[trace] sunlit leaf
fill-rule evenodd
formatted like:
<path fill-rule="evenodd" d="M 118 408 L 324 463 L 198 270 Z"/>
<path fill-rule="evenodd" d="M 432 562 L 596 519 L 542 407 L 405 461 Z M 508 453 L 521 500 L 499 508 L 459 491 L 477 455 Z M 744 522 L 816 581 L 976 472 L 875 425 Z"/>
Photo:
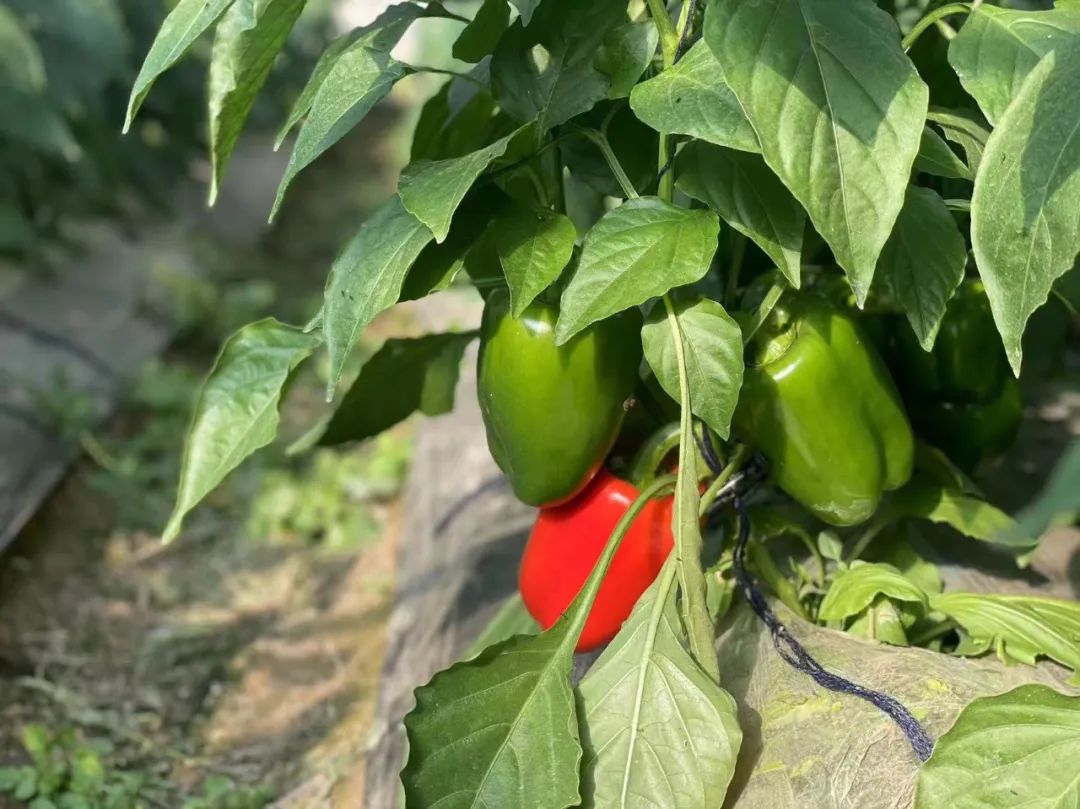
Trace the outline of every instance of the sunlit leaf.
<path fill-rule="evenodd" d="M 527 209 L 516 207 L 492 222 L 492 233 L 509 290 L 512 312 L 515 317 L 519 316 L 537 296 L 557 279 L 570 261 L 577 235 L 575 227 L 569 218 L 544 208 Z"/>
<path fill-rule="evenodd" d="M 891 506 L 898 516 L 916 517 L 947 525 L 969 537 L 1019 550 L 1028 550 L 1038 543 L 1038 539 L 1019 530 L 1017 524 L 1009 515 L 985 501 L 956 489 L 946 488 L 930 484 L 921 480 L 913 480 L 894 495 Z"/>
<path fill-rule="evenodd" d="M 880 594 L 895 600 L 914 603 L 923 607 L 927 606 L 927 594 L 892 565 L 880 563 L 859 563 L 837 573 L 819 609 L 819 618 L 826 621 L 841 620 L 860 613 L 869 607 Z"/>

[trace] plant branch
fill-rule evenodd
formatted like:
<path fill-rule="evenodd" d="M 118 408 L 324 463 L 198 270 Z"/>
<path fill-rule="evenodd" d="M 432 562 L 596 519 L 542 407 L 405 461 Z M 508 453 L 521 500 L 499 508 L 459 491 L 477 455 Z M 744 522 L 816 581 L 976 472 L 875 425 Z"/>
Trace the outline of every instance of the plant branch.
<path fill-rule="evenodd" d="M 579 128 L 575 131 L 593 142 L 601 152 L 611 171 L 627 199 L 637 199 L 639 195 L 614 152 L 606 135 L 601 131 L 589 128 Z"/>
<path fill-rule="evenodd" d="M 746 247 L 746 238 L 743 234 L 735 232 L 731 263 L 727 273 L 724 297 L 724 307 L 730 310 L 733 306 Z"/>
<path fill-rule="evenodd" d="M 787 288 L 786 282 L 778 279 L 769 289 L 754 315 L 753 319 L 749 322 L 744 330 L 743 344 L 747 346 L 768 317 Z"/>
<path fill-rule="evenodd" d="M 749 447 L 740 444 L 732 455 L 730 461 L 711 483 L 706 491 L 701 497 L 699 512 L 699 516 L 703 517 L 723 488 L 749 455 Z"/>
<path fill-rule="evenodd" d="M 660 43 L 664 59 L 664 66 L 668 67 L 676 61 L 679 39 L 679 35 L 671 18 L 667 11 L 664 0 L 646 0 L 651 16 L 658 31 Z"/>
<path fill-rule="evenodd" d="M 464 80 L 482 88 L 487 89 L 487 85 L 469 74 L 463 73 L 449 69 L 418 65 L 414 65 L 403 63 L 403 67 L 407 72 L 418 73 L 422 72 L 446 75 Z"/>
<path fill-rule="evenodd" d="M 906 52 L 910 50 L 924 31 L 946 17 L 958 14 L 969 14 L 973 9 L 973 4 L 966 2 L 957 2 L 942 6 L 926 14 L 903 39 L 901 43 L 902 49 Z"/>

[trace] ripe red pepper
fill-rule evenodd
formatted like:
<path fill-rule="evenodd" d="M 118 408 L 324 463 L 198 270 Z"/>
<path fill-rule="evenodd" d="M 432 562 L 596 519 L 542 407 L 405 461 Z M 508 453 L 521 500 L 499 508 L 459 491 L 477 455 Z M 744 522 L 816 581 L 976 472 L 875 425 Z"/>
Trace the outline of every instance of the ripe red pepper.
<path fill-rule="evenodd" d="M 635 486 L 601 470 L 585 489 L 572 500 L 559 506 L 541 509 L 524 553 L 519 575 L 519 586 L 526 608 L 545 630 L 553 625 L 573 601 L 592 571 L 616 525 L 640 493 Z M 648 501 L 628 530 L 602 583 L 576 648 L 578 652 L 591 650 L 612 640 L 644 591 L 652 584 L 674 546 L 672 527 L 673 496 Z"/>

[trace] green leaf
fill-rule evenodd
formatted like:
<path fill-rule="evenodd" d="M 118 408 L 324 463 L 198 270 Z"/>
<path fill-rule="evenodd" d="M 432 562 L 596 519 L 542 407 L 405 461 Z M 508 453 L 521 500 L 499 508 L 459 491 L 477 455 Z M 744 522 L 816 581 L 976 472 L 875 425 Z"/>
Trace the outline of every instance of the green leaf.
<path fill-rule="evenodd" d="M 1038 656 L 1046 656 L 1073 670 L 1075 682 L 1080 668 L 1080 603 L 1068 600 L 1024 595 L 947 592 L 930 598 L 930 607 L 959 623 L 977 641 L 989 641 L 997 644 L 1007 658 L 1034 665 Z"/>
<path fill-rule="evenodd" d="M 491 621 L 466 653 L 464 659 L 474 658 L 493 645 L 502 643 L 518 635 L 535 635 L 540 633 L 540 627 L 525 606 L 520 593 L 515 591 L 513 595 L 507 598 Z"/>
<path fill-rule="evenodd" d="M 465 156 L 436 161 L 422 161 L 410 165 L 402 172 L 399 184 L 399 195 L 406 210 L 431 229 L 438 243 L 442 243 L 448 235 L 452 216 L 476 180 L 494 161 L 505 153 L 512 139 L 519 134 L 526 132 L 527 127 L 523 127 L 488 146 Z"/>
<path fill-rule="evenodd" d="M 164 543 L 173 540 L 179 534 L 184 517 L 193 508 L 248 456 L 274 440 L 279 422 L 278 407 L 283 391 L 291 373 L 320 344 L 321 338 L 269 318 L 244 326 L 226 342 L 200 393 L 186 440 L 176 504 L 162 535 Z"/>
<path fill-rule="evenodd" d="M 209 107 L 211 152 L 213 167 L 210 195 L 210 205 L 216 199 L 226 166 L 238 140 L 256 97 L 266 80 L 277 56 L 308 0 L 236 0 L 218 24 L 209 71 Z"/>
<path fill-rule="evenodd" d="M 708 298 L 694 301 L 680 301 L 674 308 L 681 327 L 692 411 L 724 440 L 729 437 L 731 419 L 738 401 L 744 370 L 742 332 L 738 324 L 719 303 Z M 642 340 L 646 359 L 664 390 L 676 401 L 680 398 L 679 372 L 673 335 L 664 306 L 656 306 L 642 329 Z"/>
<path fill-rule="evenodd" d="M 962 282 L 967 261 L 967 247 L 954 218 L 942 198 L 935 191 L 911 185 L 894 230 L 882 252 L 877 271 L 877 278 L 885 292 L 901 306 L 923 349 L 932 350 L 948 301 Z"/>
<path fill-rule="evenodd" d="M 40 49 L 15 12 L 5 6 L 0 6 L 0 84 L 7 84 L 23 91 L 41 91 L 46 85 L 45 66 Z"/>
<path fill-rule="evenodd" d="M 964 88 L 977 102 L 989 121 L 996 126 L 1026 78 L 1043 56 L 1060 46 L 1080 42 L 1080 9 L 1058 9 L 1050 11 L 1016 11 L 982 4 L 968 17 L 959 34 L 950 44 L 948 57 Z"/>
<path fill-rule="evenodd" d="M 1043 685 L 1025 685 L 1003 694 L 976 699 L 964 708 L 949 731 L 937 741 L 931 758 L 920 768 L 915 793 L 915 809 L 984 809 L 991 806 L 1064 808 L 1080 804 L 1080 781 L 1075 763 L 1080 759 L 1080 698 L 1059 693 Z"/>
<path fill-rule="evenodd" d="M 895 602 L 884 596 L 877 596 L 872 602 L 845 630 L 848 634 L 873 640 L 895 646 L 910 646 L 904 621 L 904 613 Z"/>
<path fill-rule="evenodd" d="M 705 42 L 701 40 L 691 47 L 679 62 L 655 77 L 634 87 L 629 99 L 634 112 L 643 122 L 662 133 L 689 135 L 718 145 L 749 152 L 760 152 L 757 137 L 731 88 L 724 82 L 723 70 Z"/>
<path fill-rule="evenodd" d="M 413 133 L 411 161 L 438 160 L 466 155 L 482 148 L 502 132 L 495 131 L 505 120 L 496 116 L 497 108 L 489 91 L 472 81 L 456 77 L 448 82 L 424 105 Z M 479 66 L 472 75 L 480 73 Z"/>
<path fill-rule="evenodd" d="M 545 208 L 528 209 L 517 207 L 492 222 L 492 233 L 509 290 L 513 317 L 519 317 L 535 298 L 558 278 L 571 259 L 577 235 L 573 222 L 564 215 L 555 213 Z"/>
<path fill-rule="evenodd" d="M 948 525 L 968 537 L 1020 550 L 1027 550 L 1038 544 L 1038 539 L 1017 530 L 1018 526 L 1009 515 L 985 501 L 955 489 L 941 487 L 918 480 L 914 480 L 895 493 L 891 505 L 897 516 L 921 518 Z"/>
<path fill-rule="evenodd" d="M 495 51 L 491 64 L 492 85 L 495 98 L 504 111 L 519 122 L 535 121 L 539 135 L 589 109 L 608 95 L 610 84 L 609 78 L 595 68 L 594 61 L 608 31 L 626 19 L 626 0 L 547 0 L 536 9 L 526 28 L 524 15 L 507 30 Z"/>
<path fill-rule="evenodd" d="M 925 608 L 927 604 L 927 595 L 922 589 L 908 579 L 896 568 L 891 565 L 880 563 L 855 563 L 850 568 L 840 571 L 834 579 L 820 606 L 818 617 L 826 621 L 841 620 L 860 613 L 867 609 L 880 594 L 898 601 L 917 603 Z"/>
<path fill-rule="evenodd" d="M 608 97 L 613 99 L 627 97 L 651 62 L 655 54 L 659 36 L 656 27 L 650 19 L 645 21 L 628 23 L 614 28 L 607 32 L 596 58 L 596 68 L 609 78 L 610 85 Z"/>
<path fill-rule="evenodd" d="M 372 34 L 357 41 L 345 49 L 338 55 L 312 99 L 310 110 L 301 129 L 279 188 L 271 214 L 272 220 L 282 204 L 286 190 L 297 174 L 338 141 L 363 119 L 373 106 L 387 94 L 393 86 L 405 73 L 405 67 L 390 56 L 389 52 L 371 43 Z"/>
<path fill-rule="evenodd" d="M 390 6 L 369 25 L 354 29 L 333 40 L 322 53 L 308 81 L 294 105 L 285 123 L 277 136 L 275 148 L 279 148 L 289 133 L 310 111 L 318 92 L 343 52 L 359 44 L 377 51 L 388 53 L 395 47 L 408 28 L 424 12 L 420 7 L 410 2 L 403 2 Z"/>
<path fill-rule="evenodd" d="M 418 410 L 429 416 L 439 415 L 452 410 L 460 365 L 466 346 L 478 336 L 476 332 L 426 335 L 418 338 L 397 338 L 388 340 L 367 362 L 333 414 L 318 442 L 322 446 L 331 446 L 370 438 L 402 421 Z"/>
<path fill-rule="evenodd" d="M 510 10 L 506 0 L 483 0 L 482 4 L 472 20 L 465 27 L 452 47 L 452 54 L 455 59 L 473 63 L 479 62 L 486 56 L 493 52 L 501 36 L 508 26 Z"/>
<path fill-rule="evenodd" d="M 556 328 L 556 342 L 561 345 L 590 324 L 663 294 L 672 288 L 696 282 L 707 272 L 716 249 L 720 221 L 711 212 L 684 209 L 651 197 L 630 200 L 606 214 L 586 236 L 579 264 L 562 295 L 561 315 Z"/>
<path fill-rule="evenodd" d="M 585 752 L 585 807 L 633 806 L 634 796 L 647 796 L 648 805 L 676 809 L 721 806 L 730 781 L 742 738 L 733 698 L 707 676 L 684 649 L 682 630 L 674 607 L 673 576 L 666 570 L 641 598 L 626 624 L 585 676 L 578 690 Z"/>
<path fill-rule="evenodd" d="M 601 129 L 607 123 L 606 129 L 612 136 L 608 142 L 618 161 L 638 193 L 648 193 L 656 184 L 659 135 L 635 116 L 628 105 L 617 102 L 602 102 L 589 112 L 575 119 L 574 123 L 588 128 Z M 624 198 L 625 192 L 613 175 L 611 168 L 595 141 L 587 137 L 573 137 L 560 142 L 559 153 L 574 180 L 578 180 L 603 195 Z M 578 225 L 583 232 L 589 228 Z M 595 217 L 598 221 L 604 209 Z"/>
<path fill-rule="evenodd" d="M 970 180 L 974 180 L 974 174 L 937 132 L 928 126 L 924 130 L 919 152 L 915 162 L 915 170 L 941 177 Z"/>
<path fill-rule="evenodd" d="M 975 259 L 1014 373 L 1020 374 L 1023 331 L 1030 315 L 1046 301 L 1055 280 L 1073 267 L 1080 245 L 1080 109 L 1074 90 L 1080 83 L 1080 41 L 1076 46 L 1053 51 L 1031 72 L 989 139 L 981 169 L 976 179 L 971 208 L 971 235 Z"/>
<path fill-rule="evenodd" d="M 130 98 L 124 126 L 124 133 L 129 131 L 134 118 L 157 78 L 180 60 L 195 41 L 218 21 L 234 0 L 180 0 L 163 22 L 136 78 Z"/>
<path fill-rule="evenodd" d="M 959 145 L 964 150 L 971 175 L 974 176 L 978 171 L 989 135 L 988 131 L 981 121 L 975 119 L 975 114 L 964 110 L 952 110 L 933 108 L 928 112 L 928 120 L 940 128 L 947 139 Z"/>
<path fill-rule="evenodd" d="M 1020 513 L 1017 518 L 1021 530 L 1035 536 L 1040 535 L 1053 525 L 1068 520 L 1074 520 L 1076 515 L 1080 510 L 1080 440 L 1074 439 L 1059 460 L 1039 496 Z"/>
<path fill-rule="evenodd" d="M 518 9 L 522 21 L 524 25 L 528 26 L 536 9 L 543 0 L 511 0 L 511 3 Z"/>
<path fill-rule="evenodd" d="M 375 316 L 397 302 L 408 270 L 422 250 L 433 238 L 431 231 L 404 208 L 399 197 L 395 196 L 376 211 L 361 227 L 359 231 L 335 262 L 330 272 L 324 296 L 324 329 L 330 360 L 330 376 L 328 386 L 328 397 L 332 397 L 350 352 L 363 331 Z"/>
<path fill-rule="evenodd" d="M 4 114 L 0 117 L 0 136 L 33 149 L 37 152 L 58 157 L 73 164 L 83 156 L 82 148 L 59 109 L 41 98 L 38 94 L 25 92 L 12 87 L 0 86 L 0 107 Z"/>
<path fill-rule="evenodd" d="M 765 163 L 761 156 L 700 143 L 691 143 L 679 153 L 676 164 L 677 187 L 689 196 L 706 204 L 732 227 L 755 242 L 773 260 L 794 288 L 800 287 L 801 257 L 806 220 L 805 211 Z"/>
<path fill-rule="evenodd" d="M 705 15 L 705 37 L 759 139 L 764 158 L 799 201 L 849 277 L 860 305 L 868 294 L 877 261 L 902 206 L 911 169 L 920 144 L 927 110 L 928 90 L 901 49 L 895 22 L 870 0 L 837 3 L 832 0 L 763 0 L 751 3 L 734 0 L 712 0 Z"/>

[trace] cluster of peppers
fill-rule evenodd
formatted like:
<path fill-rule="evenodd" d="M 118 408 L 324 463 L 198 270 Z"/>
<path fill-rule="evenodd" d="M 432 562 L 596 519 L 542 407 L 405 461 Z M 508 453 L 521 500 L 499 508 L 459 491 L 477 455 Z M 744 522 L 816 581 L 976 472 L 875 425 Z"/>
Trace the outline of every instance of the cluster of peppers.
<path fill-rule="evenodd" d="M 906 327 L 882 329 L 880 322 L 867 324 L 877 333 L 872 341 L 854 312 L 816 293 L 787 293 L 747 345 L 745 378 L 733 422 L 735 437 L 767 458 L 774 484 L 818 518 L 831 525 L 851 527 L 873 515 L 884 493 L 904 485 L 912 474 L 915 440 L 908 413 L 920 434 L 969 467 L 1012 444 L 1020 418 L 1019 391 L 1008 370 L 981 286 L 968 282 L 950 304 L 933 352 L 924 352 Z M 603 466 L 622 429 L 627 408 L 641 383 L 640 315 L 634 310 L 595 324 L 562 346 L 554 345 L 557 305 L 540 300 L 513 318 L 506 291 L 494 291 L 487 299 L 481 333 L 477 389 L 491 453 L 522 502 L 541 507 L 520 565 L 519 586 L 526 607 L 542 627 L 549 628 L 568 607 L 591 572 L 615 526 L 638 495 L 642 475 L 654 472 L 657 446 L 671 447 L 669 425 L 640 452 L 650 463 L 632 465 L 628 482 Z M 671 496 L 650 501 L 623 537 L 576 647 L 585 652 L 611 641 L 673 548 Z"/>

